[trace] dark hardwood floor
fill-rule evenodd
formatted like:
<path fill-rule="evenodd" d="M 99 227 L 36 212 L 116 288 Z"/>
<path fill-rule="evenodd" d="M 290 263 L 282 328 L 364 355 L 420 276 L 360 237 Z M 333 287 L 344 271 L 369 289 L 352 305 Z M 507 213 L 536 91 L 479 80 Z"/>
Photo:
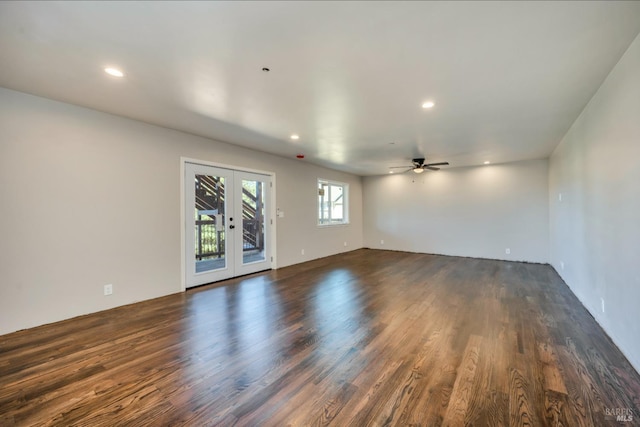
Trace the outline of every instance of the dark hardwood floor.
<path fill-rule="evenodd" d="M 322 425 L 343 426 L 393 425 L 404 426 L 587 426 L 640 425 L 640 377 L 550 266 L 386 251 L 360 250 L 264 273 L 0 337 L 0 425 L 159 426 L 193 425 L 290 426 Z M 633 418 L 627 423 L 615 420 L 616 411 Z"/>

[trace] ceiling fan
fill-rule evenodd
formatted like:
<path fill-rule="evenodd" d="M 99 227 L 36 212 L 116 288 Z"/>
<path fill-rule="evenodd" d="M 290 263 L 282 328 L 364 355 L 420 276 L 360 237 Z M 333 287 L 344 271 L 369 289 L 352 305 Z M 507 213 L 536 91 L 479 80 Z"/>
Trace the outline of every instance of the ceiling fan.
<path fill-rule="evenodd" d="M 425 158 L 413 158 L 412 161 L 412 166 L 406 166 L 390 167 L 390 169 L 409 168 L 405 172 L 412 170 L 413 172 L 418 174 L 424 172 L 425 169 L 434 170 L 440 170 L 440 168 L 435 166 L 444 166 L 450 164 L 447 162 L 442 162 L 425 164 Z"/>

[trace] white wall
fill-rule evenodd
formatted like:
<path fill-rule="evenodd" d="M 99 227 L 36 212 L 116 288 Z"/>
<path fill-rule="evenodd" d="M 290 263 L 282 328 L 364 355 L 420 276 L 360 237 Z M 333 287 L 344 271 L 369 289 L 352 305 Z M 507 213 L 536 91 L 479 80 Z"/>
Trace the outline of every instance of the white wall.
<path fill-rule="evenodd" d="M 277 220 L 277 258 L 279 267 L 362 247 L 362 178 L 310 165 L 303 161 L 283 158 L 75 106 L 0 88 L 0 334 L 180 291 L 180 156 L 275 172 L 277 185 L 276 203 L 286 214 Z M 316 227 L 317 177 L 346 182 L 350 185 L 350 225 L 333 228 Z M 102 296 L 103 284 L 114 284 L 114 295 L 107 297 Z"/>
<path fill-rule="evenodd" d="M 569 286 L 636 368 L 640 370 L 640 47 L 640 35 L 632 44 L 568 132 L 551 157 L 549 190 L 550 208 L 551 262 Z M 601 297 L 605 302 L 605 313 L 601 307 Z"/>
<path fill-rule="evenodd" d="M 450 255 L 548 263 L 548 173 L 547 160 L 530 161 L 465 168 L 450 168 L 418 175 L 411 173 L 389 175 L 364 178 L 363 185 L 365 247 Z M 505 253 L 505 248 L 510 248 L 511 255 Z"/>

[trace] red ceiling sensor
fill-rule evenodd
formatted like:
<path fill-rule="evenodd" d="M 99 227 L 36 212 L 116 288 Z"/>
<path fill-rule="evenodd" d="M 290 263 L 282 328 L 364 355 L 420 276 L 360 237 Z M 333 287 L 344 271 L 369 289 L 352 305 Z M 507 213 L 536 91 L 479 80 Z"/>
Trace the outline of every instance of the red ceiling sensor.
<path fill-rule="evenodd" d="M 304 154 L 298 154 L 297 153 L 296 158 L 300 159 L 304 159 L 305 155 L 304 157 Z"/>

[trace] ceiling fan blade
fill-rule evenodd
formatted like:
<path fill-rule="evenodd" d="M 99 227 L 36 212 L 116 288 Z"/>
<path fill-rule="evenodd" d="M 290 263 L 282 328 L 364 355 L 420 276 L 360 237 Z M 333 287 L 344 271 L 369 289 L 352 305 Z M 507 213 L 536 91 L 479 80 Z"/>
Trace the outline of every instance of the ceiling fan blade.
<path fill-rule="evenodd" d="M 414 170 L 412 169 L 414 168 L 405 168 L 405 170 L 399 171 L 396 173 L 401 174 Z M 391 171 L 390 172 L 391 174 L 395 174 L 395 172 Z"/>
<path fill-rule="evenodd" d="M 424 168 L 427 169 L 436 171 L 441 169 L 436 167 L 425 165 Z"/>
<path fill-rule="evenodd" d="M 429 166 L 440 166 L 449 165 L 449 162 L 440 162 L 438 163 L 432 163 L 424 165 L 424 166 L 428 167 Z"/>
<path fill-rule="evenodd" d="M 398 166 L 396 167 L 389 167 L 389 169 L 393 169 L 406 168 L 413 167 L 411 166 Z"/>

